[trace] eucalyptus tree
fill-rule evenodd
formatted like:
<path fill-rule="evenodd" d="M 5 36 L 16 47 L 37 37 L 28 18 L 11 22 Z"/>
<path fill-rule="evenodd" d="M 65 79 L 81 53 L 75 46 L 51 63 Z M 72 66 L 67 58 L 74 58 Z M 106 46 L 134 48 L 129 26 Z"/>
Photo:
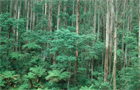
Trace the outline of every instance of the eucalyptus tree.
<path fill-rule="evenodd" d="M 77 49 L 78 43 L 78 39 L 76 42 L 76 59 L 74 67 L 74 80 L 76 83 L 76 78 L 78 67 L 78 47 Z M 77 0 L 77 4 L 76 13 L 76 34 L 79 34 L 79 2 L 81 1 Z"/>
<path fill-rule="evenodd" d="M 112 10 L 113 15 L 112 13 L 113 16 L 114 12 L 114 6 L 116 6 L 115 20 L 114 27 L 114 57 L 113 70 L 113 90 L 116 90 L 116 70 L 117 56 L 117 26 L 118 12 L 118 3 L 117 5 L 118 0 L 116 0 L 115 5 L 113 5 L 113 0 L 111 0 L 112 8 L 111 6 Z"/>
<path fill-rule="evenodd" d="M 104 71 L 104 82 L 108 81 L 107 80 L 108 72 L 108 56 L 109 42 L 109 22 L 110 12 L 109 8 L 110 2 L 109 0 L 105 1 L 107 2 L 107 8 L 106 21 L 106 45 L 105 49 L 106 47 L 105 52 L 105 58 Z"/>

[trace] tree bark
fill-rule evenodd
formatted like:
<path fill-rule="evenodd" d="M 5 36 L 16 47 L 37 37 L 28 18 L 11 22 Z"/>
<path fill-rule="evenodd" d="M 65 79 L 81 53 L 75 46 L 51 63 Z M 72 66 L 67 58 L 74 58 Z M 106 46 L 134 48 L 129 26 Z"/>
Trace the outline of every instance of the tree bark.
<path fill-rule="evenodd" d="M 75 7 L 74 6 L 75 4 L 75 0 L 73 0 L 73 10 L 72 15 L 74 15 Z M 72 20 L 72 26 L 73 28 L 73 24 L 74 24 Z"/>
<path fill-rule="evenodd" d="M 125 65 L 124 52 L 124 35 L 125 23 L 125 13 L 123 16 L 123 28 L 122 41 L 122 61 L 124 61 L 124 67 Z M 124 0 L 124 5 L 123 12 L 125 12 L 125 8 L 127 8 L 125 6 L 126 4 L 126 0 Z"/>
<path fill-rule="evenodd" d="M 18 49 L 18 26 L 17 28 L 16 37 L 16 42 L 17 44 L 16 49 L 16 53 Z M 21 0 L 20 1 L 20 5 L 18 7 L 18 20 L 20 18 L 21 6 Z"/>
<path fill-rule="evenodd" d="M 58 11 L 57 24 L 57 30 L 59 30 L 60 24 L 60 18 L 59 14 L 60 16 L 61 5 L 61 1 L 58 0 Z"/>
<path fill-rule="evenodd" d="M 30 0 L 28 0 L 28 5 L 27 18 L 26 27 L 26 31 L 28 31 L 29 18 L 29 12 L 30 4 Z"/>
<path fill-rule="evenodd" d="M 96 4 L 96 0 L 94 2 L 94 7 L 95 5 L 94 10 L 94 19 L 93 30 L 94 35 L 96 32 L 96 13 L 97 9 Z"/>
<path fill-rule="evenodd" d="M 78 48 L 77 50 L 78 46 L 78 40 L 76 40 L 76 59 L 74 69 L 74 82 L 76 82 L 76 78 L 78 67 Z M 76 34 L 79 34 L 79 0 L 77 0 L 77 4 L 76 15 Z"/>
<path fill-rule="evenodd" d="M 110 18 L 109 13 L 110 15 L 109 8 L 109 0 L 107 0 L 107 9 L 106 22 L 106 41 L 105 54 L 105 58 L 104 71 L 104 82 L 108 81 L 107 80 L 108 74 L 108 53 L 109 39 L 109 16 Z"/>
<path fill-rule="evenodd" d="M 114 59 L 113 72 L 113 90 L 116 90 L 116 70 L 117 56 L 117 21 L 118 11 L 117 0 L 116 1 L 116 9 L 115 22 L 114 27 L 115 25 L 114 32 Z M 113 4 L 113 0 L 111 0 L 112 2 Z"/>
<path fill-rule="evenodd" d="M 30 11 L 31 12 L 30 15 L 30 31 L 32 29 L 32 25 L 33 13 L 32 9 L 33 5 L 33 2 L 31 2 L 31 6 Z"/>
<path fill-rule="evenodd" d="M 98 40 L 99 40 L 100 30 L 100 7 L 98 9 L 98 30 L 97 34 L 98 32 L 97 39 Z M 100 6 L 101 1 L 100 3 L 100 0 L 98 5 Z"/>
<path fill-rule="evenodd" d="M 66 8 L 66 2 L 67 2 L 67 0 L 64 0 L 64 8 L 63 8 L 63 11 L 66 16 L 66 9 L 68 9 Z M 63 22 L 64 22 L 64 27 L 67 28 L 67 22 L 65 18 Z M 65 17 L 66 18 L 66 17 Z"/>
<path fill-rule="evenodd" d="M 14 11 L 14 17 L 16 20 L 17 16 L 17 8 L 18 0 L 15 0 Z M 13 34 L 14 36 L 15 34 L 15 28 L 13 28 Z M 13 53 L 15 50 L 15 46 L 12 47 Z M 16 40 L 15 36 L 14 37 L 13 45 L 15 42 L 15 38 Z"/>
<path fill-rule="evenodd" d="M 114 15 L 114 10 L 113 1 L 111 0 L 111 13 L 110 26 L 110 49 L 109 62 L 109 76 L 111 73 L 111 68 L 112 58 L 112 54 L 113 44 L 112 37 L 113 27 L 113 23 L 114 17 L 113 19 Z"/>
<path fill-rule="evenodd" d="M 33 11 L 33 20 L 32 25 L 32 29 L 35 30 L 35 11 Z M 33 8 L 35 8 L 35 5 L 33 3 Z"/>
<path fill-rule="evenodd" d="M 10 7 L 10 11 L 11 15 L 10 15 L 12 18 L 12 10 L 13 4 L 13 0 L 11 0 Z"/>

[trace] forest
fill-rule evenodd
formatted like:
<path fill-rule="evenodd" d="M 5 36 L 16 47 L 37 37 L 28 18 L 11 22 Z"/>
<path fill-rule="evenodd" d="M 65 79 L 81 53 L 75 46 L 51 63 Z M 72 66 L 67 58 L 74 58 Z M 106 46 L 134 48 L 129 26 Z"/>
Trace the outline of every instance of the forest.
<path fill-rule="evenodd" d="M 140 0 L 0 0 L 0 90 L 140 90 Z"/>

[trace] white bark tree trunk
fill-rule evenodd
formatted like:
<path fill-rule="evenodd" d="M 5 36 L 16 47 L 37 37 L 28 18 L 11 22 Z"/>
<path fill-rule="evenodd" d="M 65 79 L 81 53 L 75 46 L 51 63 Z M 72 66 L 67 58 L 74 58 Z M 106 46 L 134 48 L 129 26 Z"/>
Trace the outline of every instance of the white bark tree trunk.
<path fill-rule="evenodd" d="M 57 30 L 59 30 L 60 24 L 60 18 L 59 14 L 60 16 L 61 5 L 61 1 L 58 0 L 58 11 L 57 24 Z"/>
<path fill-rule="evenodd" d="M 106 45 L 105 49 L 106 47 L 105 54 L 105 58 L 104 71 L 104 82 L 108 81 L 107 80 L 108 74 L 108 54 L 109 40 L 109 12 L 110 14 L 109 9 L 109 0 L 107 0 L 107 9 L 106 22 Z"/>
<path fill-rule="evenodd" d="M 28 5 L 27 18 L 26 27 L 26 31 L 28 31 L 29 18 L 29 12 L 30 4 L 30 0 L 28 0 Z"/>
<path fill-rule="evenodd" d="M 115 20 L 114 27 L 115 25 L 114 32 L 114 59 L 113 72 L 113 90 L 116 90 L 116 70 L 117 56 L 117 23 L 118 11 L 117 0 L 116 1 L 116 11 Z M 113 4 L 113 0 L 111 0 L 112 2 Z"/>

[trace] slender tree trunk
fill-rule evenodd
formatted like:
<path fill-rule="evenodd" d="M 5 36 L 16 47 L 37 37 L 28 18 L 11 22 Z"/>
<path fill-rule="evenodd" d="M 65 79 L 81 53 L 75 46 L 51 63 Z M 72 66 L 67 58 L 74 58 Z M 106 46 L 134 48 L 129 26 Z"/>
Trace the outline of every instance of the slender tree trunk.
<path fill-rule="evenodd" d="M 60 18 L 59 14 L 60 16 L 61 5 L 61 1 L 58 0 L 58 11 L 57 24 L 57 30 L 59 30 L 60 24 Z"/>
<path fill-rule="evenodd" d="M 84 0 L 84 13 L 86 13 L 86 0 Z M 86 21 L 86 17 L 84 17 L 84 29 L 85 27 Z"/>
<path fill-rule="evenodd" d="M 17 44 L 16 49 L 16 53 L 18 49 L 18 26 L 17 28 L 16 37 L 16 42 Z M 20 18 L 21 6 L 21 0 L 20 0 L 20 4 L 18 8 L 18 20 Z"/>
<path fill-rule="evenodd" d="M 104 82 L 108 81 L 107 80 L 108 74 L 108 53 L 109 39 L 109 16 L 110 18 L 109 13 L 110 15 L 109 8 L 109 0 L 107 0 L 107 9 L 106 22 L 106 41 L 105 54 L 105 58 L 104 71 Z"/>
<path fill-rule="evenodd" d="M 74 6 L 75 4 L 75 0 L 73 0 L 73 10 L 72 15 L 74 15 L 75 7 Z M 73 28 L 73 24 L 74 24 L 72 20 L 72 26 Z"/>
<path fill-rule="evenodd" d="M 52 31 L 52 2 L 54 1 L 50 1 L 49 6 L 49 10 L 48 23 L 48 30 L 51 31 Z M 50 55 L 51 59 L 51 65 L 53 65 L 53 55 Z M 50 46 L 50 48 L 51 48 L 51 47 Z"/>
<path fill-rule="evenodd" d="M 127 65 L 128 60 L 127 57 L 128 52 L 127 45 L 126 43 L 125 50 L 125 60 L 124 67 L 128 66 Z M 130 19 L 128 15 L 128 20 L 127 31 L 127 35 L 128 37 L 129 27 L 129 20 L 130 22 L 129 18 Z"/>
<path fill-rule="evenodd" d="M 14 11 L 14 17 L 16 20 L 17 16 L 17 8 L 18 0 L 15 0 Z M 13 45 L 15 42 L 15 38 L 16 40 L 15 35 L 15 28 L 13 28 L 13 32 L 14 38 Z M 13 53 L 15 50 L 15 46 L 12 47 Z"/>
<path fill-rule="evenodd" d="M 28 8 L 27 4 L 27 0 L 24 0 L 24 5 L 23 16 L 25 16 L 27 11 L 27 6 Z"/>
<path fill-rule="evenodd" d="M 33 14 L 32 8 L 33 6 L 33 2 L 31 2 L 31 6 L 30 11 L 31 12 L 30 15 L 30 31 L 32 28 L 32 22 L 33 16 L 32 18 Z"/>
<path fill-rule="evenodd" d="M 130 0 L 131 5 L 130 12 L 130 17 L 129 15 L 130 19 L 130 26 L 129 24 L 130 28 L 130 32 L 132 32 L 132 28 L 133 22 L 132 24 L 133 14 L 132 6 L 133 8 L 132 4 L 133 6 L 133 0 Z M 130 61 L 131 57 L 130 56 L 130 51 L 132 50 L 128 49 L 129 53 L 128 64 L 129 65 L 130 65 Z"/>
<path fill-rule="evenodd" d="M 116 90 L 116 70 L 117 56 L 117 23 L 118 11 L 117 0 L 116 1 L 116 12 L 115 19 L 115 23 L 114 27 L 115 25 L 114 32 L 114 59 L 113 72 L 113 90 Z M 111 0 L 112 2 L 113 4 L 113 0 Z"/>
<path fill-rule="evenodd" d="M 100 30 L 100 7 L 98 9 L 98 30 L 97 34 L 98 32 L 97 39 L 98 40 L 99 40 Z M 100 6 L 101 1 L 100 3 L 100 0 L 98 5 Z"/>
<path fill-rule="evenodd" d="M 78 40 L 76 40 L 76 59 L 74 69 L 74 82 L 76 82 L 76 78 L 78 67 L 78 48 L 77 50 L 78 46 L 77 48 L 78 44 Z M 77 0 L 77 4 L 76 15 L 76 34 L 79 34 L 79 0 Z"/>
<path fill-rule="evenodd" d="M 29 12 L 30 4 L 30 0 L 28 0 L 28 5 L 27 18 L 26 27 L 26 31 L 28 31 L 29 18 Z"/>
<path fill-rule="evenodd" d="M 47 0 L 46 0 L 45 5 L 45 16 L 47 16 L 47 8 L 48 8 L 47 4 Z"/>
<path fill-rule="evenodd" d="M 122 61 L 124 61 L 124 67 L 125 65 L 124 52 L 124 35 L 125 23 L 125 13 L 123 16 L 123 28 L 122 41 Z M 123 12 L 125 12 L 125 10 L 126 0 L 124 0 L 124 5 Z"/>
<path fill-rule="evenodd" d="M 33 11 L 33 20 L 32 25 L 32 29 L 35 30 L 35 11 Z M 33 8 L 35 8 L 35 5 L 33 3 Z"/>
<path fill-rule="evenodd" d="M 49 25 L 48 24 L 49 27 L 49 31 L 52 31 L 52 0 L 49 5 L 49 19 L 48 17 L 49 21 L 48 19 Z"/>
<path fill-rule="evenodd" d="M 112 35 L 113 27 L 113 23 L 114 17 L 113 19 L 114 15 L 114 10 L 113 1 L 111 0 L 111 13 L 110 26 L 110 49 L 109 62 L 109 75 L 111 74 L 111 70 L 112 56 L 112 52 L 113 46 Z"/>
<path fill-rule="evenodd" d="M 97 9 L 96 4 L 96 0 L 93 2 L 95 3 L 94 6 L 95 6 L 94 9 L 94 26 L 93 24 L 94 28 L 93 26 L 93 32 L 95 35 L 96 31 L 96 13 Z"/>
<path fill-rule="evenodd" d="M 67 5 L 66 4 L 67 0 L 64 0 L 64 6 L 63 11 L 66 15 L 66 7 Z M 64 18 L 64 27 L 67 28 L 67 22 Z"/>
<path fill-rule="evenodd" d="M 90 14 L 88 15 L 89 17 L 89 24 L 88 35 L 90 32 L 89 31 L 91 23 L 90 19 L 91 20 Z M 89 13 L 91 13 L 91 0 L 89 0 Z"/>
<path fill-rule="evenodd" d="M 10 15 L 12 18 L 12 9 L 13 5 L 12 7 L 13 3 L 13 0 L 11 0 L 10 7 L 10 11 L 11 15 Z"/>

